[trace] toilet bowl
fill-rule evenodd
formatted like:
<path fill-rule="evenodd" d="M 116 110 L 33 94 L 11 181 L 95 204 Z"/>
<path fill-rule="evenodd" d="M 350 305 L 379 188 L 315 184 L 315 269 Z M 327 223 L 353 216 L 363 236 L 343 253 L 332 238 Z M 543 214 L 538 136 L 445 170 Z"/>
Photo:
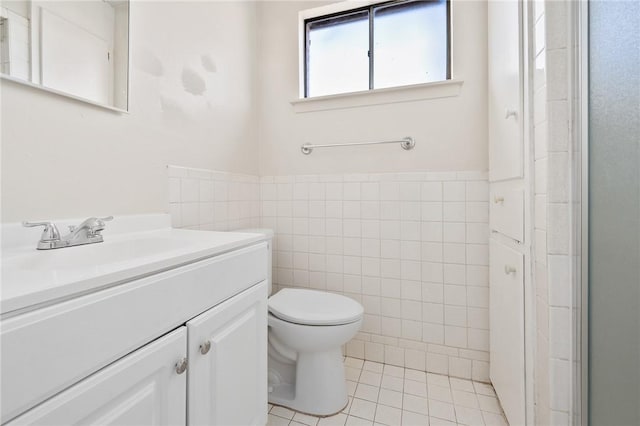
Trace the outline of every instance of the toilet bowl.
<path fill-rule="evenodd" d="M 362 326 L 363 308 L 361 304 L 345 296 L 321 291 L 295 288 L 284 288 L 268 299 L 268 370 L 269 402 L 301 412 L 319 416 L 329 416 L 342 411 L 348 403 L 348 399 L 341 347 L 356 335 Z M 260 233 L 272 237 L 272 230 L 252 229 L 240 232 Z M 271 295 L 271 282 L 269 282 L 269 292 Z"/>
<path fill-rule="evenodd" d="M 282 405 L 300 412 L 323 416 L 339 413 L 347 405 L 348 401 L 341 346 L 354 337 L 361 327 L 363 310 L 362 306 L 357 302 L 344 296 L 314 290 L 285 288 L 269 299 L 269 358 L 268 362 L 269 378 L 269 403 Z"/>

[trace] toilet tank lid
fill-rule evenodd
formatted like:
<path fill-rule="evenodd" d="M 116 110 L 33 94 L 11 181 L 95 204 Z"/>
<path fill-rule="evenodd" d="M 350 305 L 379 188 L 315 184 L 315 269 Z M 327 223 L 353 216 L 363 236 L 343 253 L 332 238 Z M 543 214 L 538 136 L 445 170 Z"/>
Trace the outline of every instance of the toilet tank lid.
<path fill-rule="evenodd" d="M 327 292 L 303 289 L 284 288 L 268 299 L 268 309 L 275 316 L 285 321 L 305 325 L 339 325 L 353 323 L 362 318 L 364 309 L 361 304 L 351 298 L 341 295 Z"/>
<path fill-rule="evenodd" d="M 261 234 L 267 237 L 272 238 L 273 238 L 274 234 L 274 230 L 267 228 L 246 228 L 244 229 L 240 229 L 234 230 L 234 232 L 253 233 L 257 234 Z"/>

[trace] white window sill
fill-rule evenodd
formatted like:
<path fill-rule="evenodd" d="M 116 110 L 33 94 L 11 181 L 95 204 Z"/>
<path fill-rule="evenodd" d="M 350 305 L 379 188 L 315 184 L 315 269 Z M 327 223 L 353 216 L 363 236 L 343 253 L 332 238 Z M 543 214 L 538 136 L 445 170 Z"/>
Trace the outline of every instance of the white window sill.
<path fill-rule="evenodd" d="M 464 81 L 462 80 L 447 80 L 443 81 L 397 87 L 371 90 L 324 96 L 308 98 L 297 99 L 290 102 L 293 108 L 296 113 L 302 113 L 326 110 L 352 108 L 357 107 L 405 102 L 458 96 Z"/>

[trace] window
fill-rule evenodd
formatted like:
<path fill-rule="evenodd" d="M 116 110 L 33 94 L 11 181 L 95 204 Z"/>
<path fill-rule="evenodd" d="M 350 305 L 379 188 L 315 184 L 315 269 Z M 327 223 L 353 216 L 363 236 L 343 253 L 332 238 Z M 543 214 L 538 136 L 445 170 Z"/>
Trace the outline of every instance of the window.
<path fill-rule="evenodd" d="M 448 0 L 397 0 L 304 20 L 305 35 L 304 90 L 305 97 L 312 97 L 440 81 L 450 79 L 450 33 L 449 22 L 450 8 Z"/>

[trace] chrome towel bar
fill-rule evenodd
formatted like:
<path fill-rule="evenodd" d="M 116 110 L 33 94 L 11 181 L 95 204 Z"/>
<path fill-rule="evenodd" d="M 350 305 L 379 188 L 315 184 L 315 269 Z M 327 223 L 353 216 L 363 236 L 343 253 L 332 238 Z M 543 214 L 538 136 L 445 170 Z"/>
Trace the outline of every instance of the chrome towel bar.
<path fill-rule="evenodd" d="M 379 141 L 346 143 L 338 144 L 304 144 L 300 147 L 303 154 L 308 155 L 312 153 L 315 148 L 338 147 L 347 146 L 373 145 L 384 144 L 399 143 L 404 150 L 412 150 L 415 146 L 415 140 L 411 137 L 405 137 L 400 140 Z"/>

